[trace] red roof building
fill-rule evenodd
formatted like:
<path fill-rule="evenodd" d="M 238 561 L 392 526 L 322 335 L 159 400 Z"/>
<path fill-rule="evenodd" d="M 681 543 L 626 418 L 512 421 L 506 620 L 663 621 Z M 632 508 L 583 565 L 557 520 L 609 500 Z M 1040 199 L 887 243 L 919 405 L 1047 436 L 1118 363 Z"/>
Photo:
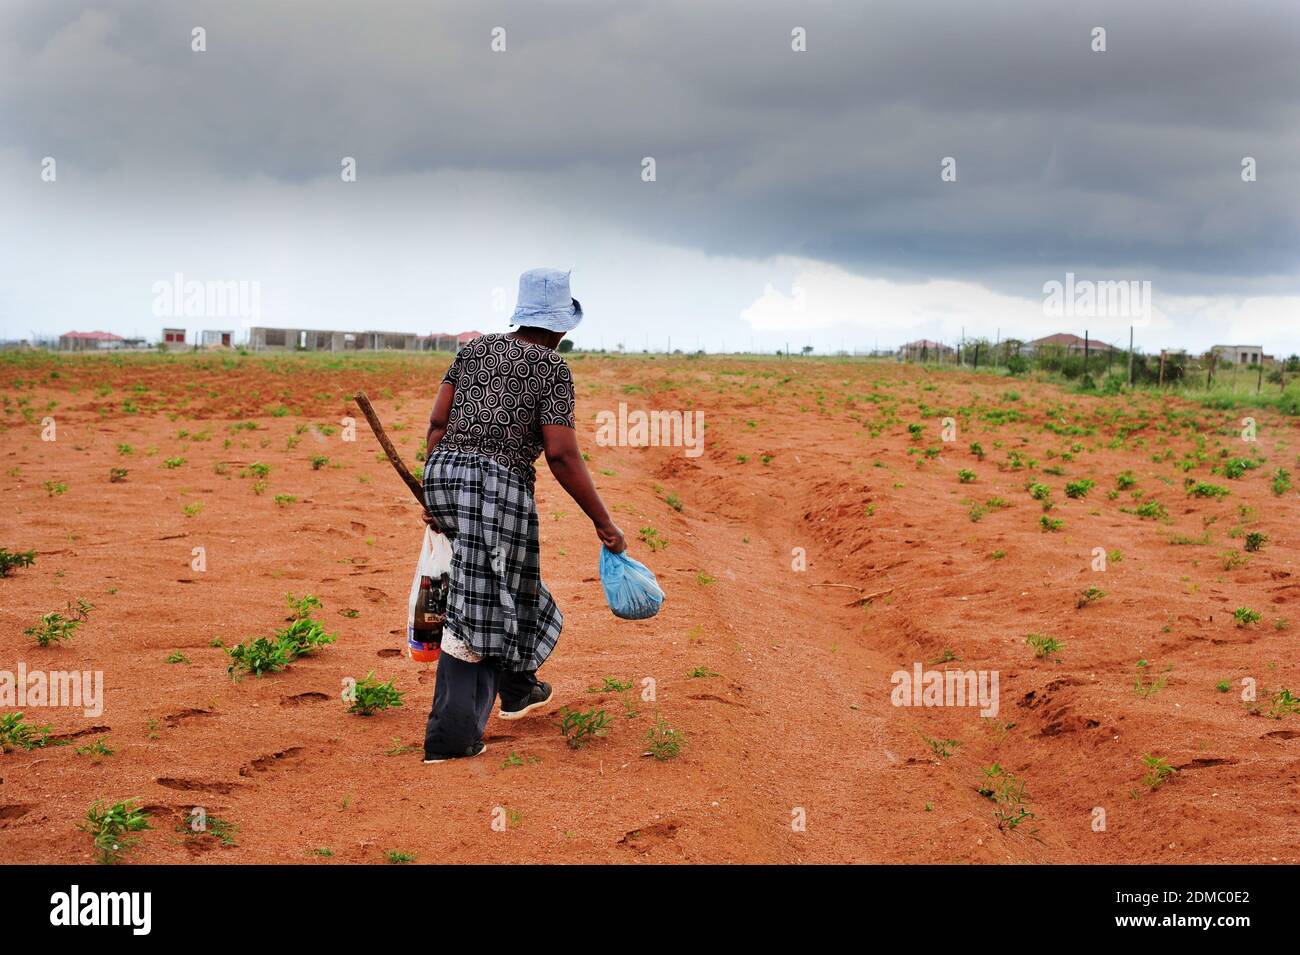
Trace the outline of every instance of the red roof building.
<path fill-rule="evenodd" d="M 429 349 L 437 351 L 458 351 L 460 347 L 477 338 L 482 336 L 482 333 L 476 330 L 462 332 L 454 335 L 449 333 L 432 333 L 423 340 Z"/>
<path fill-rule="evenodd" d="M 1030 351 L 1041 348 L 1059 348 L 1071 353 L 1082 353 L 1085 349 L 1085 341 L 1083 337 L 1068 333 L 1058 333 L 1028 342 L 1026 348 Z M 1089 351 L 1116 350 L 1113 346 L 1095 339 L 1090 339 L 1086 341 L 1086 346 Z"/>
<path fill-rule="evenodd" d="M 74 350 L 118 348 L 125 345 L 125 339 L 112 333 L 101 331 L 81 332 L 71 331 L 60 336 L 59 341 L 59 349 Z"/>

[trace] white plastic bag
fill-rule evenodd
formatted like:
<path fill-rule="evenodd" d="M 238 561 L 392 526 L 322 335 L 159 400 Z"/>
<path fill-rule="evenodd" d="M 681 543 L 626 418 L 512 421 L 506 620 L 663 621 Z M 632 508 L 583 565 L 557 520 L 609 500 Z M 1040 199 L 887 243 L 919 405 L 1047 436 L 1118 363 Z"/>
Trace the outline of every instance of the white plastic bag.
<path fill-rule="evenodd" d="M 438 658 L 443 624 L 446 618 L 447 598 L 453 553 L 451 543 L 445 535 L 426 526 L 421 550 L 408 601 L 408 636 L 407 653 L 411 659 L 421 662 L 432 662 Z"/>

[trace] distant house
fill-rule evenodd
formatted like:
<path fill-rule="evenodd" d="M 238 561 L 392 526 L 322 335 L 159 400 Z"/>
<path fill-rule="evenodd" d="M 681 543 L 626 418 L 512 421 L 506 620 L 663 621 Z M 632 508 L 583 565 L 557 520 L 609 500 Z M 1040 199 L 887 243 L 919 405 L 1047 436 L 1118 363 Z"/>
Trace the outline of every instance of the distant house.
<path fill-rule="evenodd" d="M 206 348 L 217 347 L 231 347 L 233 343 L 234 331 L 218 330 L 205 330 L 201 332 L 201 345 Z"/>
<path fill-rule="evenodd" d="M 1090 353 L 1121 350 L 1096 339 L 1088 339 L 1069 333 L 1057 333 L 1024 343 L 1020 349 L 1021 355 L 1031 355 L 1042 349 L 1061 350 L 1068 354 L 1084 354 L 1085 348 Z"/>
<path fill-rule="evenodd" d="M 898 351 L 899 357 L 907 361 L 926 361 L 946 359 L 955 356 L 955 349 L 944 344 L 926 339 L 922 339 L 904 344 Z"/>
<path fill-rule="evenodd" d="M 1263 363 L 1272 363 L 1272 357 L 1264 354 L 1262 345 L 1214 345 L 1211 351 L 1221 363 L 1236 365 L 1257 365 Z"/>
<path fill-rule="evenodd" d="M 352 332 L 324 330 L 254 327 L 249 330 L 249 348 L 256 351 L 271 350 L 329 351 L 334 352 L 364 350 L 418 350 L 421 346 L 421 337 L 413 333 L 373 331 L 358 331 Z"/>
<path fill-rule="evenodd" d="M 186 330 L 182 328 L 164 328 L 162 332 L 162 343 L 165 348 L 183 348 L 186 343 Z"/>
<path fill-rule="evenodd" d="M 125 347 L 127 341 L 121 337 L 111 333 L 101 331 L 83 332 L 71 331 L 59 336 L 59 349 L 64 350 L 95 350 L 116 349 Z"/>
<path fill-rule="evenodd" d="M 480 331 L 472 330 L 453 335 L 449 333 L 433 333 L 421 340 L 421 347 L 428 350 L 452 352 L 457 352 L 459 348 L 482 335 Z"/>

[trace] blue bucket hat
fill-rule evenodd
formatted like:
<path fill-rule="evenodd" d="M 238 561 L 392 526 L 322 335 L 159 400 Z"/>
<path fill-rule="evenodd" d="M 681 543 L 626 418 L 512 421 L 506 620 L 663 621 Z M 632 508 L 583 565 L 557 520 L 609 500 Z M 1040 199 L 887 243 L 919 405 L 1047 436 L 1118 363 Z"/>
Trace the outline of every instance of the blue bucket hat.
<path fill-rule="evenodd" d="M 517 305 L 510 321 L 512 325 L 537 327 L 556 332 L 568 332 L 577 326 L 583 318 L 582 308 L 579 302 L 571 296 L 569 282 L 570 273 L 552 269 L 540 268 L 523 272 L 520 277 Z"/>

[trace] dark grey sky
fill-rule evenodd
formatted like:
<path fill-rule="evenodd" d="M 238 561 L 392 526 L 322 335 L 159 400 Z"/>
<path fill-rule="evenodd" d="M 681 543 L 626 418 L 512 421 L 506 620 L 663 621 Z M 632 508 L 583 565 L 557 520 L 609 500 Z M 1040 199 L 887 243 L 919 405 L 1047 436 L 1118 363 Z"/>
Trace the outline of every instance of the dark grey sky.
<path fill-rule="evenodd" d="M 825 347 L 931 334 L 1044 332 L 1041 285 L 1070 271 L 1090 278 L 1151 280 L 1157 311 L 1149 344 L 1206 344 L 1246 334 L 1284 351 L 1300 349 L 1300 5 L 1286 2 L 1149 2 L 674 3 L 154 2 L 83 3 L 6 0 L 0 14 L 0 252 L 0 337 L 97 324 L 156 335 L 149 285 L 173 275 L 260 282 L 262 322 L 420 329 L 501 323 L 500 288 L 511 297 L 516 273 L 538 263 L 574 268 L 574 287 L 600 325 L 579 331 L 640 348 L 643 335 L 703 336 L 705 347 L 804 336 Z M 339 181 L 341 157 L 357 157 L 358 182 Z M 191 28 L 207 29 L 207 53 L 190 51 Z M 940 181 L 940 160 L 956 158 L 957 182 Z M 57 182 L 40 181 L 41 160 L 57 159 Z M 807 29 L 807 52 L 791 51 L 792 28 Z M 1258 181 L 1241 181 L 1244 156 L 1256 158 Z M 1107 52 L 1091 51 L 1092 28 L 1105 27 Z M 655 157 L 657 181 L 641 181 L 644 156 Z M 491 51 L 493 28 L 505 28 L 506 52 Z"/>

